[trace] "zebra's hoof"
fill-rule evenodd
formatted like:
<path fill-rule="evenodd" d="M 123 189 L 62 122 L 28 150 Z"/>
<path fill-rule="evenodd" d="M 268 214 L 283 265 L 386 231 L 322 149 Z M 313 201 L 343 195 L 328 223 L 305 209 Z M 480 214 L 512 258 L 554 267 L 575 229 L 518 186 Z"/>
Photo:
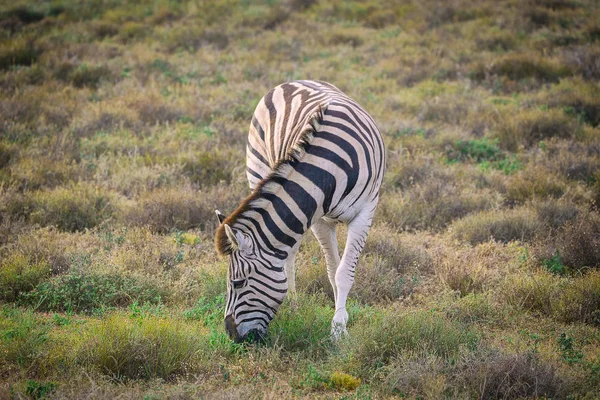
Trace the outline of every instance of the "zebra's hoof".
<path fill-rule="evenodd" d="M 332 324 L 331 334 L 332 340 L 336 342 L 341 340 L 341 339 L 349 336 L 349 335 L 345 326 L 346 325 L 339 324 L 333 323 L 335 324 Z"/>

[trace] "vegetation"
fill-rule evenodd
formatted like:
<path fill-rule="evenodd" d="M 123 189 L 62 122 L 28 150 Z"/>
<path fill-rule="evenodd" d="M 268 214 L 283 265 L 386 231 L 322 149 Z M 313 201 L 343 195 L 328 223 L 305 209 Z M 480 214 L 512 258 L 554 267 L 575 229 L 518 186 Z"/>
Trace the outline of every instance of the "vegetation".
<path fill-rule="evenodd" d="M 16 1 L 0 4 L 0 398 L 322 398 L 591 399 L 600 397 L 600 14 L 597 4 L 592 0 L 358 1 L 273 0 L 263 1 Z M 361 258 L 349 302 L 349 337 L 334 343 L 329 336 L 333 295 L 317 241 L 308 234 L 296 258 L 298 295 L 287 299 L 272 324 L 264 344 L 239 346 L 228 339 L 223 327 L 227 265 L 213 250 L 214 208 L 230 213 L 248 192 L 245 176 L 245 139 L 255 105 L 271 87 L 294 78 L 329 80 L 363 105 L 377 121 L 387 146 L 387 170 L 374 225 Z"/>

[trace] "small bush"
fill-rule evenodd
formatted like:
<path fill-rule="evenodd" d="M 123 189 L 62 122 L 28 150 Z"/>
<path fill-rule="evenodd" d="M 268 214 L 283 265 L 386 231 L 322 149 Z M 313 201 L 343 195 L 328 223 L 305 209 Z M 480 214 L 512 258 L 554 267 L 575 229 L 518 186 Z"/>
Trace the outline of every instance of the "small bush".
<path fill-rule="evenodd" d="M 559 374 L 556 368 L 551 364 L 542 359 L 535 352 L 526 352 L 515 354 L 504 354 L 497 351 L 488 351 L 482 354 L 478 352 L 465 356 L 451 373 L 454 388 L 465 388 L 473 397 L 495 399 L 550 398 L 562 398 L 568 391 L 568 384 Z"/>
<path fill-rule="evenodd" d="M 542 105 L 547 105 L 550 107 L 562 108 L 565 112 L 581 116 L 582 120 L 594 126 L 600 125 L 600 100 L 598 94 L 598 89 L 588 83 L 580 78 L 564 79 L 559 83 L 549 88 L 547 92 L 539 96 L 539 100 Z"/>
<path fill-rule="evenodd" d="M 433 180 L 448 180 L 452 179 L 448 171 L 441 163 L 437 163 L 433 157 L 424 156 L 399 160 L 395 162 L 388 161 L 385 177 L 386 184 L 383 188 L 397 187 L 401 189 L 407 189 L 416 184 L 422 184 L 426 181 Z"/>
<path fill-rule="evenodd" d="M 482 293 L 469 293 L 469 294 L 459 299 L 448 309 L 447 313 L 451 318 L 467 324 L 488 322 L 494 318 L 495 311 L 491 303 L 490 296 Z"/>
<path fill-rule="evenodd" d="M 569 66 L 582 75 L 584 79 L 591 81 L 600 79 L 600 45 L 590 45 L 575 47 L 568 50 L 565 55 L 566 61 Z"/>
<path fill-rule="evenodd" d="M 485 138 L 484 139 L 462 140 L 457 141 L 451 150 L 447 152 L 448 159 L 451 161 L 473 161 L 479 163 L 485 161 L 497 161 L 501 156 L 501 151 L 498 147 L 495 142 L 489 140 Z"/>
<path fill-rule="evenodd" d="M 29 66 L 35 63 L 41 52 L 33 46 L 34 45 L 23 40 L 15 40 L 0 44 L 0 70 L 6 70 L 12 67 L 22 65 Z"/>
<path fill-rule="evenodd" d="M 539 220 L 553 229 L 556 229 L 564 225 L 565 223 L 570 221 L 577 217 L 579 210 L 574 204 L 566 202 L 561 202 L 553 200 L 547 200 L 536 204 L 535 205 L 536 210 Z"/>
<path fill-rule="evenodd" d="M 418 358 L 405 356 L 400 358 L 386 377 L 384 387 L 391 392 L 418 397 L 431 398 L 474 398 L 497 399 L 513 399 L 549 397 L 559 398 L 567 393 L 567 384 L 552 365 L 541 359 L 536 353 L 530 352 L 507 354 L 494 349 L 483 349 L 471 353 L 463 352 L 460 359 L 454 363 L 448 363 L 436 357 Z"/>
<path fill-rule="evenodd" d="M 555 313 L 559 319 L 567 323 L 572 323 L 581 322 L 600 326 L 600 270 L 592 270 L 582 276 L 577 278 L 566 287 L 557 302 Z"/>
<path fill-rule="evenodd" d="M 578 270 L 578 269 L 600 267 L 600 216 L 594 212 L 588 213 L 581 213 L 575 218 L 565 224 L 557 234 L 554 240 L 555 245 L 565 265 L 570 268 Z"/>
<path fill-rule="evenodd" d="M 47 282 L 41 283 L 32 291 L 21 296 L 20 301 L 24 304 L 33 305 L 39 310 L 48 311 L 93 313 L 117 307 L 125 307 L 135 302 L 157 304 L 169 296 L 167 292 L 151 279 L 125 275 L 121 273 L 86 273 L 74 271 L 64 275 L 58 276 Z"/>
<path fill-rule="evenodd" d="M 280 346 L 282 350 L 290 352 L 304 352 L 314 355 L 323 355 L 331 344 L 330 332 L 333 313 L 331 307 L 322 305 L 330 302 L 322 295 L 303 295 L 299 292 L 296 298 L 290 298 L 283 304 L 270 325 L 267 339 L 272 346 Z"/>
<path fill-rule="evenodd" d="M 194 371 L 194 364 L 198 361 L 202 347 L 200 340 L 203 330 L 174 319 L 149 317 L 135 320 L 120 314 L 113 314 L 101 320 L 88 322 L 83 330 L 81 344 L 74 350 L 76 363 L 88 369 L 96 370 L 119 382 L 130 379 L 145 379 L 160 378 L 166 380 Z"/>
<path fill-rule="evenodd" d="M 516 45 L 516 41 L 513 34 L 502 31 L 494 32 L 487 35 L 478 35 L 475 39 L 475 43 L 478 49 L 486 49 L 490 51 L 501 52 L 512 50 Z"/>
<path fill-rule="evenodd" d="M 456 292 L 462 297 L 466 296 L 472 293 L 485 293 L 494 287 L 507 272 L 515 269 L 519 265 L 522 254 L 521 248 L 515 245 L 507 246 L 503 244 L 494 242 L 486 242 L 473 247 L 465 247 L 445 254 L 442 259 L 436 267 L 435 272 L 446 286 Z"/>
<path fill-rule="evenodd" d="M 15 366 L 27 368 L 36 361 L 43 351 L 42 347 L 46 341 L 48 332 L 51 327 L 46 324 L 30 310 L 23 310 L 16 308 L 2 307 L 0 310 L 0 355 L 0 366 L 2 366 L 4 371 L 9 371 Z"/>
<path fill-rule="evenodd" d="M 7 145 L 4 143 L 0 142 L 0 169 L 5 168 L 9 163 L 14 156 L 16 152 L 12 147 Z"/>
<path fill-rule="evenodd" d="M 50 267 L 45 261 L 37 262 L 32 262 L 29 257 L 19 254 L 12 254 L 0 263 L 0 300 L 11 302 L 16 300 L 21 293 L 25 293 L 33 290 L 36 286 L 50 275 Z"/>
<path fill-rule="evenodd" d="M 505 184 L 504 188 L 500 188 L 505 192 L 505 202 L 510 205 L 522 204 L 530 200 L 538 200 L 558 198 L 564 194 L 567 189 L 565 183 L 554 174 L 542 168 L 537 168 L 533 167 L 519 172 L 509 177 Z"/>
<path fill-rule="evenodd" d="M 510 151 L 516 151 L 521 146 L 528 148 L 537 145 L 539 141 L 545 140 L 553 137 L 560 138 L 574 138 L 577 136 L 579 129 L 577 121 L 565 114 L 562 110 L 552 109 L 546 111 L 537 109 L 529 109 L 516 114 L 508 115 L 501 125 L 495 128 L 494 138 L 496 138 L 500 146 Z"/>
<path fill-rule="evenodd" d="M 224 155 L 225 151 L 220 151 L 214 150 L 200 154 L 195 153 L 193 158 L 180 160 L 184 163 L 183 170 L 185 175 L 189 177 L 192 182 L 203 187 L 218 184 L 223 181 L 227 183 L 231 181 L 231 172 L 233 168 L 231 158 Z"/>
<path fill-rule="evenodd" d="M 433 270 L 433 259 L 420 241 L 419 237 L 398 235 L 389 229 L 379 228 L 371 230 L 356 271 L 355 279 L 356 283 L 351 290 L 351 297 L 355 298 L 365 304 L 373 304 L 381 302 L 387 302 L 404 297 L 410 294 L 418 283 L 417 275 L 427 273 Z"/>
<path fill-rule="evenodd" d="M 110 195 L 88 185 L 78 184 L 70 187 L 59 187 L 50 191 L 42 191 L 35 193 L 33 197 L 35 205 L 31 217 L 32 222 L 45 226 L 53 225 L 64 231 L 79 231 L 96 226 L 105 220 L 111 217 L 116 208 L 114 198 Z"/>
<path fill-rule="evenodd" d="M 141 98 L 131 103 L 131 109 L 138 111 L 139 120 L 146 125 L 151 125 L 172 122 L 179 120 L 184 114 L 182 110 L 172 105 L 166 103 L 160 98 L 151 97 L 149 98 Z"/>
<path fill-rule="evenodd" d="M 216 226 L 214 212 L 216 205 L 205 200 L 200 192 L 195 192 L 188 188 L 179 190 L 173 189 L 160 189 L 149 193 L 142 198 L 137 205 L 125 212 L 124 217 L 126 223 L 136 226 L 148 226 L 153 232 L 166 233 L 176 230 L 187 230 L 197 228 L 207 228 Z"/>
<path fill-rule="evenodd" d="M 535 213 L 527 209 L 519 208 L 520 209 L 486 211 L 468 216 L 453 223 L 449 229 L 456 238 L 467 241 L 473 245 L 486 242 L 491 239 L 502 242 L 507 243 L 514 240 L 525 241 L 532 241 L 543 229 L 543 225 Z"/>
<path fill-rule="evenodd" d="M 170 30 L 163 43 L 166 45 L 168 50 L 172 52 L 179 49 L 183 49 L 193 53 L 202 47 L 209 46 L 219 50 L 223 50 L 227 48 L 229 44 L 229 38 L 226 31 L 220 30 L 207 29 L 196 25 L 181 25 L 176 28 Z"/>
<path fill-rule="evenodd" d="M 525 276 L 520 276 L 516 275 L 507 277 L 503 287 L 504 297 L 508 304 L 529 311 L 540 313 L 547 316 L 553 315 L 557 299 L 559 299 L 561 291 L 564 285 L 564 280 L 548 271 L 544 270 L 539 270 Z"/>
<path fill-rule="evenodd" d="M 422 357 L 429 355 L 436 356 L 446 360 L 457 359 L 461 347 L 474 348 L 478 341 L 477 336 L 464 325 L 450 320 L 438 313 L 423 311 L 400 313 L 396 310 L 378 314 L 369 319 L 367 326 L 363 324 L 356 324 L 350 330 L 350 339 L 342 344 L 342 353 L 348 369 L 359 377 L 370 378 L 380 368 L 393 362 L 395 358 L 404 353 L 410 351 Z"/>
<path fill-rule="evenodd" d="M 430 230 L 436 231 L 444 228 L 454 220 L 474 212 L 488 209 L 494 206 L 498 198 L 493 194 L 485 191 L 463 190 L 450 182 L 433 180 L 425 182 L 421 185 L 415 185 L 409 190 L 402 192 L 387 192 L 380 200 L 378 211 L 378 217 L 390 224 L 401 229 Z"/>
<path fill-rule="evenodd" d="M 543 58 L 520 54 L 511 54 L 500 58 L 491 64 L 485 72 L 487 74 L 504 76 L 516 81 L 529 78 L 535 79 L 544 82 L 557 82 L 561 78 L 570 75 L 572 72 L 568 67 L 557 62 Z"/>
<path fill-rule="evenodd" d="M 105 65 L 90 66 L 86 64 L 76 65 L 68 63 L 64 63 L 56 70 L 56 77 L 61 80 L 72 84 L 78 88 L 88 87 L 94 89 L 96 89 L 103 81 L 112 79 L 112 73 Z"/>

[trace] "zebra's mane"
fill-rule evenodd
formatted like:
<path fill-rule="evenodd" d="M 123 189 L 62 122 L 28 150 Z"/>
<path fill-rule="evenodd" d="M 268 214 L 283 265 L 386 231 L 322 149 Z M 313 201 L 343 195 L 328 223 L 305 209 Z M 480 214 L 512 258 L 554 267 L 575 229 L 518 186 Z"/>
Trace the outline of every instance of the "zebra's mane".
<path fill-rule="evenodd" d="M 292 169 L 291 163 L 300 160 L 306 152 L 306 150 L 312 141 L 317 130 L 323 119 L 324 109 L 327 107 L 320 105 L 310 118 L 305 129 L 301 132 L 293 145 L 283 158 L 276 163 L 269 175 L 259 182 L 250 195 L 243 200 L 236 210 L 229 215 L 217 229 L 215 237 L 215 247 L 219 255 L 228 255 L 232 253 L 233 249 L 225 231 L 224 224 L 232 226 L 245 212 L 261 206 L 268 201 L 264 199 L 263 194 L 272 193 L 280 185 L 273 183 L 274 178 L 286 177 L 291 173 Z"/>

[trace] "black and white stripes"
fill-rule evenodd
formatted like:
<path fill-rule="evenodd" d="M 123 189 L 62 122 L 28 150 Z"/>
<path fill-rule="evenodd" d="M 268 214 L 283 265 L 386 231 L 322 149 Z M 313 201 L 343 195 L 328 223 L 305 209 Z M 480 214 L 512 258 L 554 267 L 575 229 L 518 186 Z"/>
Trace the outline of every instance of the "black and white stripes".
<path fill-rule="evenodd" d="M 373 120 L 363 108 L 331 84 L 315 81 L 295 81 L 275 87 L 259 102 L 251 122 L 247 148 L 247 175 L 252 192 L 228 218 L 218 213 L 221 224 L 216 235 L 216 248 L 219 253 L 229 255 L 230 261 L 227 305 L 225 315 L 226 330 L 233 339 L 243 340 L 250 335 L 262 336 L 288 291 L 295 291 L 294 259 L 304 234 L 310 227 L 324 250 L 329 278 L 335 293 L 336 310 L 332 325 L 332 333 L 337 336 L 344 332 L 347 319 L 345 305 L 348 293 L 353 283 L 356 263 L 364 245 L 376 206 L 385 166 L 385 152 L 381 136 Z M 336 222 L 348 223 L 348 240 L 341 259 L 335 234 Z"/>

